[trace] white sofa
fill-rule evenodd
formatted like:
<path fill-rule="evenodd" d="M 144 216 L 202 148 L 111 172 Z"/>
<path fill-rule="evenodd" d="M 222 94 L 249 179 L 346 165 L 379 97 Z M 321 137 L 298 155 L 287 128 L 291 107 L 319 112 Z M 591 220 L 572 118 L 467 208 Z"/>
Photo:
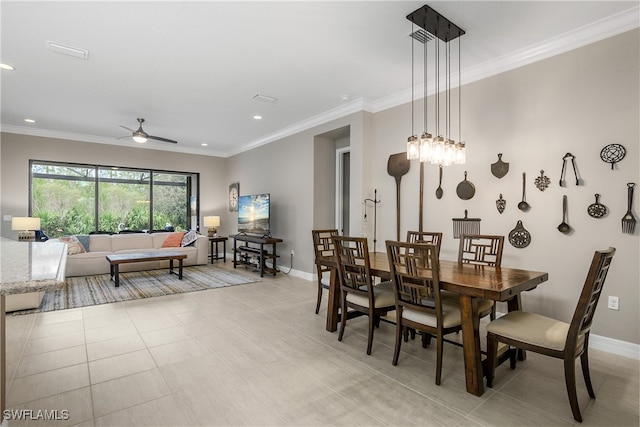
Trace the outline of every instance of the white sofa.
<path fill-rule="evenodd" d="M 208 260 L 209 241 L 207 236 L 199 235 L 193 244 L 183 247 L 162 247 L 167 236 L 172 233 L 163 232 L 154 234 L 141 233 L 106 235 L 97 234 L 89 236 L 89 247 L 87 252 L 75 254 L 67 256 L 66 271 L 66 277 L 105 274 L 110 273 L 110 266 L 105 257 L 110 254 L 121 253 L 175 251 L 184 252 L 188 256 L 183 262 L 184 266 L 207 264 Z M 11 295 L 6 297 L 6 312 L 21 310 L 39 307 L 44 294 L 43 292 Z M 153 262 L 145 262 L 121 264 L 119 268 L 120 272 L 148 270 L 163 268 L 168 268 L 169 261 L 155 261 Z"/>

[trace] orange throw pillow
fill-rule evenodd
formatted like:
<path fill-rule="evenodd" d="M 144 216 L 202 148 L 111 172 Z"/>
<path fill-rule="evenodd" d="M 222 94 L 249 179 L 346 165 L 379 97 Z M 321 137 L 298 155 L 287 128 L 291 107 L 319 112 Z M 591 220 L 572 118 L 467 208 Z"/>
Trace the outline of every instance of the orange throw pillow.
<path fill-rule="evenodd" d="M 168 235 L 163 243 L 162 247 L 180 247 L 181 245 L 182 239 L 185 233 L 186 232 L 175 232 Z"/>

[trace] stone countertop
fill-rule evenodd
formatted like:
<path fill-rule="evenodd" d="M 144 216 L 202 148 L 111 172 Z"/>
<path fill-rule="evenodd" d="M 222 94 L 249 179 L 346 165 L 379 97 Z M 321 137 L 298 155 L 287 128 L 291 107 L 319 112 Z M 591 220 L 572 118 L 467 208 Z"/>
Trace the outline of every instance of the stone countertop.
<path fill-rule="evenodd" d="M 59 242 L 20 242 L 0 237 L 0 295 L 7 295 L 23 293 L 44 291 L 59 288 L 64 284 L 67 253 L 67 244 Z"/>

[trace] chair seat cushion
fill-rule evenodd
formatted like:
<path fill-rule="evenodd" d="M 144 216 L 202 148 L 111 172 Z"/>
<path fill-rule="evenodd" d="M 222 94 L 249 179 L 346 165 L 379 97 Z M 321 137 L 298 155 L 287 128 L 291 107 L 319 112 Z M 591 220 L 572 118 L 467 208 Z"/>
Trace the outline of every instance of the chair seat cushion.
<path fill-rule="evenodd" d="M 497 335 L 529 344 L 560 351 L 564 350 L 570 324 L 533 313 L 518 311 L 514 311 L 508 313 L 502 317 L 491 322 L 487 326 L 487 331 Z M 584 343 L 584 334 L 578 337 L 577 350 L 581 349 Z"/>
<path fill-rule="evenodd" d="M 395 298 L 392 289 L 391 282 L 382 282 L 373 287 L 375 308 L 395 306 Z M 350 292 L 346 296 L 346 301 L 364 307 L 369 307 L 369 302 L 368 297 Z"/>
<path fill-rule="evenodd" d="M 479 298 L 478 301 L 478 312 L 480 318 L 484 317 L 490 314 L 494 305 L 494 301 L 489 299 Z M 441 299 L 451 304 L 459 304 L 459 296 L 457 293 L 446 291 L 441 291 Z"/>
<path fill-rule="evenodd" d="M 442 324 L 443 328 L 449 328 L 461 325 L 461 317 L 459 305 L 447 300 L 442 300 Z M 426 325 L 434 328 L 437 326 L 437 322 L 435 313 L 431 313 L 405 308 L 402 312 L 402 318 L 411 321 Z"/>

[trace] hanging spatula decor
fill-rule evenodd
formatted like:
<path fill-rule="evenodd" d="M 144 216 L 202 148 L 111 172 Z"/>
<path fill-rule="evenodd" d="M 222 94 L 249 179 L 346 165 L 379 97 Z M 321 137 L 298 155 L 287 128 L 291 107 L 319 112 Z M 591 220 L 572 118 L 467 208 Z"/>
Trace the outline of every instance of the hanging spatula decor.
<path fill-rule="evenodd" d="M 600 203 L 599 204 L 599 200 L 600 194 L 595 194 L 595 203 L 592 204 L 588 206 L 587 211 L 588 215 L 594 218 L 601 218 L 606 215 L 608 211 L 606 206 Z"/>
<path fill-rule="evenodd" d="M 529 232 L 525 229 L 521 220 L 518 220 L 515 228 L 509 233 L 508 240 L 514 247 L 519 248 L 524 248 L 528 246 L 531 242 L 531 236 Z"/>
<path fill-rule="evenodd" d="M 498 161 L 492 164 L 491 165 L 491 173 L 498 178 L 502 178 L 503 177 L 508 173 L 509 169 L 509 163 L 505 162 L 502 161 L 502 153 L 498 153 Z"/>

